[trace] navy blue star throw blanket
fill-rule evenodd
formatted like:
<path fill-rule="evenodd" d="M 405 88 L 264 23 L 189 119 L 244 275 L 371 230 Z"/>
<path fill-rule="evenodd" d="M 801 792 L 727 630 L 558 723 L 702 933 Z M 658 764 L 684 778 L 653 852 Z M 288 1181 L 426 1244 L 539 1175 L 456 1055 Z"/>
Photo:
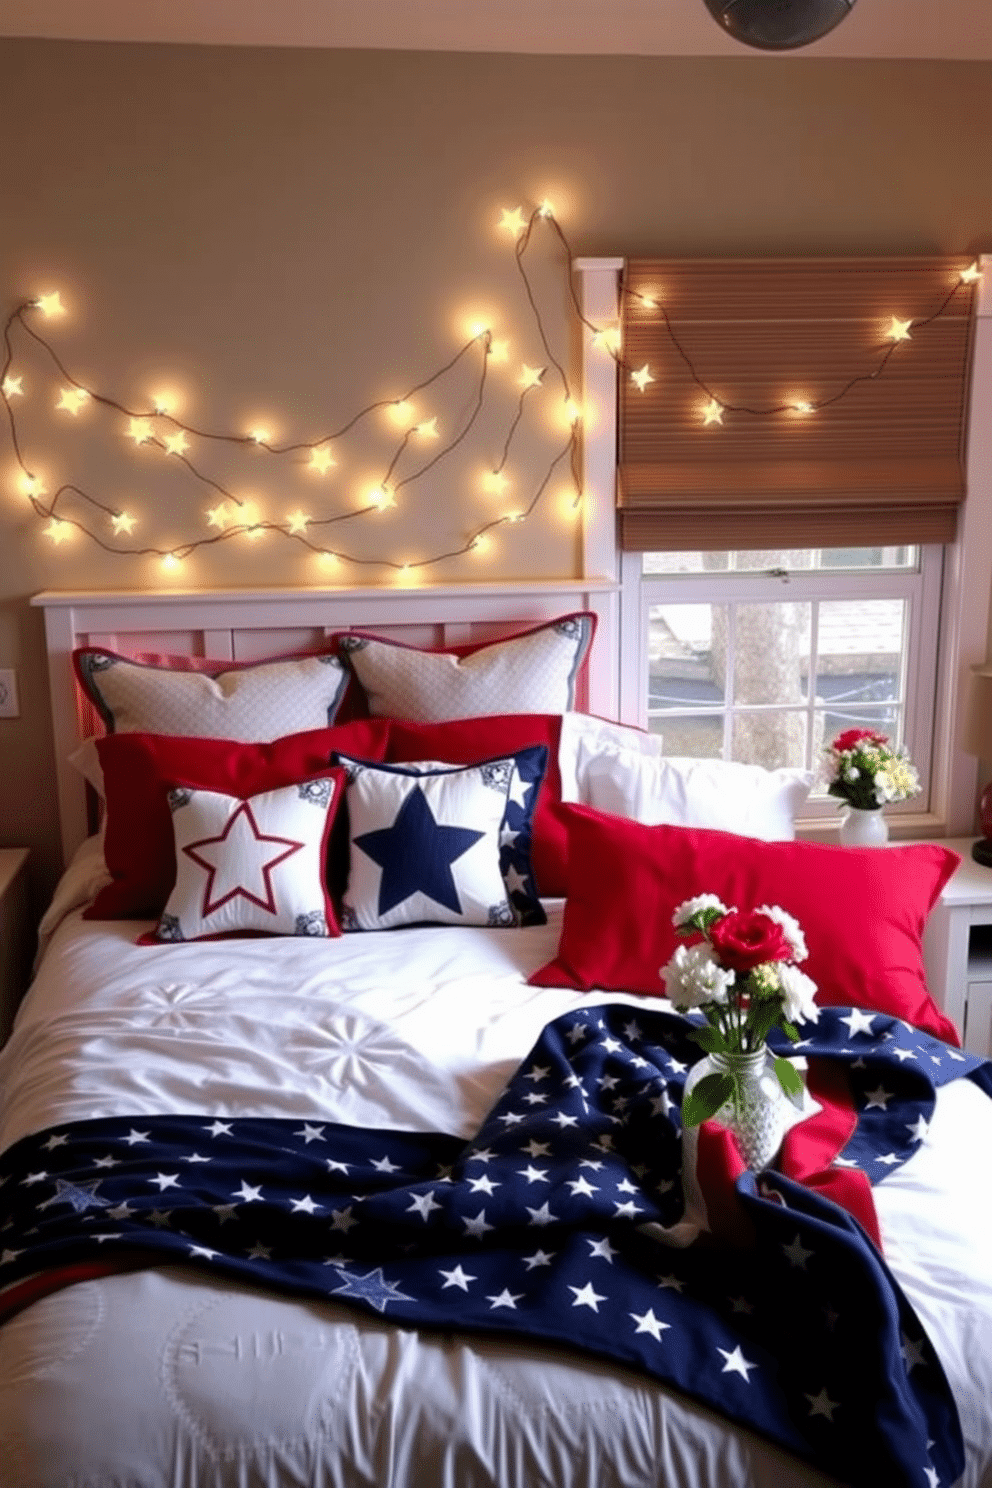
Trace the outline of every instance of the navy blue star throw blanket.
<path fill-rule="evenodd" d="M 473 1141 L 304 1120 L 147 1116 L 76 1123 L 23 1138 L 0 1159 L 0 1301 L 6 1312 L 81 1275 L 178 1261 L 268 1288 L 347 1303 L 403 1326 L 513 1334 L 575 1348 L 646 1372 L 858 1488 L 950 1488 L 965 1466 L 957 1413 L 939 1362 L 919 1322 L 861 1223 L 826 1194 L 780 1172 L 740 1173 L 732 1190 L 741 1221 L 728 1244 L 712 1229 L 690 1244 L 670 1242 L 684 1220 L 679 1106 L 686 1070 L 701 1054 L 687 1036 L 691 1021 L 662 1011 L 605 1006 L 572 1012 L 547 1027 Z M 850 1118 L 833 1171 L 876 1183 L 912 1155 L 932 1114 L 936 1086 L 965 1075 L 992 1096 L 990 1065 L 882 1015 L 826 1008 L 802 1052 L 848 1081 Z"/>

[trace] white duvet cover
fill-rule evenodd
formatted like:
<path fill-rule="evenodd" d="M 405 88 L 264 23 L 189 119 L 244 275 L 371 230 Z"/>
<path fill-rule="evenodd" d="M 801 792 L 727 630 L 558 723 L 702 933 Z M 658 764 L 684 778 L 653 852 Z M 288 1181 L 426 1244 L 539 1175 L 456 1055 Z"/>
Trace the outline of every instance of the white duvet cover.
<path fill-rule="evenodd" d="M 644 1377 L 544 1347 L 397 1328 L 328 1303 L 296 1302 L 175 1267 L 85 1282 L 35 1303 L 0 1329 L 0 1483 L 3 1488 L 395 1488 L 610 1488 L 824 1488 L 827 1478 Z M 349 936 L 332 942 L 295 939 L 142 947 L 136 922 L 83 922 L 72 905 L 91 893 L 103 860 L 90 843 L 64 880 L 48 927 L 59 922 L 0 1063 L 0 1148 L 39 1128 L 100 1116 L 179 1112 L 226 1116 L 295 1116 L 471 1136 L 545 1023 L 578 1004 L 640 999 L 528 987 L 525 977 L 556 951 L 561 915 L 551 906 L 548 926 L 524 930 L 420 929 Z M 968 1454 L 965 1488 L 992 1488 L 992 1102 L 964 1079 L 941 1091 L 929 1136 L 915 1157 L 874 1190 L 888 1261 L 934 1341 L 956 1396 Z"/>

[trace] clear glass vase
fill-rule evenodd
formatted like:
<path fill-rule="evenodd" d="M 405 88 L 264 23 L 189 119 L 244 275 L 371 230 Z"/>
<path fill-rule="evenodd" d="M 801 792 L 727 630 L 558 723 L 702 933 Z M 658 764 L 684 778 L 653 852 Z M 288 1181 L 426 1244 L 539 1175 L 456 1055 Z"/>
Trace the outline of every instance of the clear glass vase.
<path fill-rule="evenodd" d="M 713 1119 L 731 1131 L 746 1166 L 753 1171 L 760 1171 L 769 1166 L 777 1153 L 785 1132 L 793 1122 L 795 1113 L 782 1088 L 774 1069 L 774 1057 L 764 1044 L 759 1050 L 749 1053 L 715 1053 L 707 1055 L 693 1066 L 686 1079 L 683 1097 L 708 1073 L 729 1073 L 734 1079 L 735 1095 L 716 1112 Z"/>
<path fill-rule="evenodd" d="M 848 804 L 845 815 L 841 820 L 839 837 L 842 845 L 847 846 L 876 847 L 885 846 L 888 841 L 888 825 L 884 812 L 881 808 L 861 809 Z"/>

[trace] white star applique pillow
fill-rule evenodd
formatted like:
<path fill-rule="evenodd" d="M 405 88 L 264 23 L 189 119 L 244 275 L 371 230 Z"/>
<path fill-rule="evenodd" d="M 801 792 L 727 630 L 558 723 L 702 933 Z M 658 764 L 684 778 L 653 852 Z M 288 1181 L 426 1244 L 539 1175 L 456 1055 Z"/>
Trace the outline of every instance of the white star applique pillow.
<path fill-rule="evenodd" d="M 217 792 L 178 787 L 169 792 L 177 863 L 176 883 L 154 933 L 144 939 L 155 942 L 194 940 L 240 933 L 327 936 L 341 933 L 327 893 L 325 866 L 328 835 L 342 787 L 342 772 L 336 772 L 244 799 Z"/>
<path fill-rule="evenodd" d="M 463 768 L 373 764 L 340 757 L 348 776 L 347 795 L 350 847 L 349 881 L 342 907 L 343 930 L 388 929 L 425 922 L 508 927 L 519 922 L 501 868 L 500 848 L 510 791 L 527 788 L 518 780 L 513 756 Z"/>

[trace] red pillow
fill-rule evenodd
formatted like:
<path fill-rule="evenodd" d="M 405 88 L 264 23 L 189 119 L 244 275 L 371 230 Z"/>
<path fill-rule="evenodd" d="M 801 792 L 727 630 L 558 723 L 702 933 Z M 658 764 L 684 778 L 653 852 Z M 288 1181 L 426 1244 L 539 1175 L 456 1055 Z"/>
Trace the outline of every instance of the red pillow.
<path fill-rule="evenodd" d="M 388 763 L 404 763 L 419 760 L 435 760 L 462 766 L 496 756 L 510 754 L 528 746 L 544 744 L 548 750 L 548 764 L 533 819 L 531 860 L 538 891 L 542 896 L 563 896 L 566 892 L 567 829 L 562 812 L 562 786 L 558 760 L 561 725 L 561 714 L 507 714 L 427 723 L 390 719 L 385 758 Z"/>
<path fill-rule="evenodd" d="M 880 849 L 854 849 L 803 842 L 766 842 L 713 830 L 643 825 L 575 805 L 560 808 L 568 827 L 569 889 L 557 958 L 529 978 L 534 985 L 624 990 L 663 997 L 659 968 L 668 961 L 677 943 L 670 917 L 678 904 L 701 893 L 715 893 L 726 905 L 746 909 L 774 903 L 797 918 L 810 951 L 801 968 L 818 985 L 817 1001 L 824 1005 L 857 1006 L 900 1017 L 950 1043 L 961 1042 L 953 1025 L 939 1010 L 928 992 L 922 956 L 922 937 L 926 917 L 959 862 L 959 855 L 935 843 Z"/>
<path fill-rule="evenodd" d="M 161 914 L 175 882 L 176 868 L 171 817 L 166 792 L 176 782 L 245 798 L 326 773 L 331 754 L 339 750 L 372 759 L 383 759 L 387 730 L 385 720 L 358 720 L 351 724 L 295 734 L 264 743 L 246 744 L 228 740 L 138 733 L 112 734 L 97 740 L 106 793 L 105 859 L 113 881 L 102 889 L 83 917 L 97 919 L 154 918 Z"/>

